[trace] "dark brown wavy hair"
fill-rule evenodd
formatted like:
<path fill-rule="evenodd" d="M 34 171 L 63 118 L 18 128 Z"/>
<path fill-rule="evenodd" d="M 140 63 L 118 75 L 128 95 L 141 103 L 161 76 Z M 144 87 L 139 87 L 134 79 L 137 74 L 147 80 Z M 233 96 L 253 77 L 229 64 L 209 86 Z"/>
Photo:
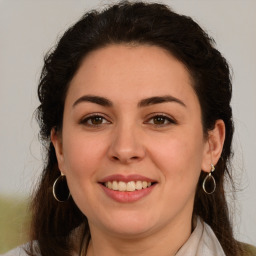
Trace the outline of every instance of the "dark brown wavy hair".
<path fill-rule="evenodd" d="M 231 147 L 233 132 L 232 110 L 230 104 L 232 91 L 229 67 L 226 60 L 214 46 L 214 42 L 200 26 L 189 17 L 177 14 L 164 5 L 160 4 L 138 2 L 132 3 L 125 1 L 111 6 L 102 11 L 92 11 L 85 14 L 81 19 L 65 32 L 55 48 L 50 51 L 45 58 L 38 89 L 38 94 L 40 105 L 37 110 L 37 117 L 40 127 L 40 137 L 46 150 L 45 164 L 38 187 L 34 195 L 31 207 L 32 211 L 31 240 L 37 240 L 42 256 L 70 256 L 75 248 L 70 234 L 79 226 L 83 227 L 83 232 L 76 242 L 87 245 L 90 239 L 90 232 L 86 216 L 81 212 L 71 198 L 64 203 L 59 203 L 53 198 L 52 191 L 53 183 L 60 174 L 54 148 L 50 140 L 50 133 L 53 128 L 61 131 L 64 105 L 67 90 L 70 82 L 86 55 L 92 51 L 111 44 L 121 44 L 152 45 L 161 47 L 168 51 L 186 66 L 193 80 L 193 87 L 201 105 L 203 130 L 206 137 L 209 131 L 214 128 L 216 120 L 221 119 L 225 122 L 226 136 L 222 153 L 217 165 L 214 174 L 217 185 L 215 193 L 208 196 L 202 189 L 201 184 L 206 174 L 202 171 L 198 184 L 195 199 L 193 214 L 198 215 L 213 229 L 227 256 L 234 256 L 239 255 L 239 245 L 233 236 L 224 189 L 224 179 L 231 179 L 230 166 L 230 159 L 232 155 Z M 35 253 L 31 247 L 31 256 Z"/>

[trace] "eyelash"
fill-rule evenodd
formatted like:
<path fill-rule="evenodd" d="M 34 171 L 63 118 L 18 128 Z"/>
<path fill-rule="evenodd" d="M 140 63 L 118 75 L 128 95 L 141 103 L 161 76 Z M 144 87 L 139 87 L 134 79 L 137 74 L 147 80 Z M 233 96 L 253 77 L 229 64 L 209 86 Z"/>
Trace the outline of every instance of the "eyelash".
<path fill-rule="evenodd" d="M 165 115 L 166 114 L 155 114 L 152 116 L 145 122 L 143 123 L 154 125 L 152 126 L 159 127 L 163 127 L 173 124 L 177 124 L 176 120 L 174 120 L 174 119 L 170 117 Z M 153 123 L 155 118 L 155 121 L 158 117 L 159 118 L 163 120 L 165 122 L 161 124 L 159 124 Z M 152 123 L 150 122 L 153 121 Z"/>
<path fill-rule="evenodd" d="M 176 120 L 175 120 L 164 114 L 154 114 L 148 118 L 144 123 L 145 124 L 149 124 L 156 127 L 164 127 L 173 124 L 177 124 Z M 103 125 L 109 124 L 112 123 L 103 116 L 104 115 L 98 114 L 93 114 L 84 118 L 80 121 L 80 124 L 86 125 L 86 126 L 94 128 L 95 127 L 99 127 Z M 96 118 L 100 119 L 101 121 L 102 122 L 98 124 L 94 123 L 93 125 L 93 119 L 95 122 Z M 157 120 L 157 118 L 161 120 L 158 121 L 164 121 L 164 123 L 157 124 L 153 122 Z"/>
<path fill-rule="evenodd" d="M 89 127 L 98 127 L 102 125 L 108 124 L 112 123 L 106 119 L 103 115 L 99 114 L 93 114 L 91 115 L 86 117 L 81 120 L 80 123 L 81 124 L 85 125 Z M 98 124 L 94 124 L 92 123 L 96 118 L 100 118 L 99 119 L 103 120 L 103 123 Z"/>

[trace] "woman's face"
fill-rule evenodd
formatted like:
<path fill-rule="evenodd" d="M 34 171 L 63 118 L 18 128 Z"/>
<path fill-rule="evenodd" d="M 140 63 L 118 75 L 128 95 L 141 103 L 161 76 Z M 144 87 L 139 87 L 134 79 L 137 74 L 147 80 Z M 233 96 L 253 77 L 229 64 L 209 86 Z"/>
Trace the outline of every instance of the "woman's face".
<path fill-rule="evenodd" d="M 66 175 L 71 194 L 76 204 L 87 217 L 92 233 L 96 230 L 104 232 L 126 236 L 144 235 L 166 228 L 190 224 L 196 187 L 201 170 L 210 165 L 207 139 L 204 139 L 201 120 L 201 112 L 198 99 L 192 87 L 192 83 L 188 72 L 182 63 L 161 48 L 147 45 L 131 46 L 121 44 L 108 46 L 90 53 L 84 60 L 71 82 L 67 95 L 64 108 L 63 127 L 61 135 L 52 139 L 55 146 L 60 170 Z"/>

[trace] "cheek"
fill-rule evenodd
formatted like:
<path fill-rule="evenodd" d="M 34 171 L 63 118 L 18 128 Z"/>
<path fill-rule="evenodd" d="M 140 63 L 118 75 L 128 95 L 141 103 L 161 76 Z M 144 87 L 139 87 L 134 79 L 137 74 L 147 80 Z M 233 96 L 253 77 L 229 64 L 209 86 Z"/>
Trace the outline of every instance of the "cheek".
<path fill-rule="evenodd" d="M 193 180 L 193 183 L 197 182 L 198 177 L 201 171 L 201 165 L 203 154 L 203 139 L 200 139 L 201 134 L 197 133 L 192 136 L 188 133 L 182 133 L 178 134 L 175 134 L 175 136 L 170 136 L 169 138 L 165 138 L 159 139 L 152 144 L 151 151 L 151 157 L 155 163 L 161 170 L 166 179 L 170 179 L 174 180 L 179 183 L 188 182 Z"/>
<path fill-rule="evenodd" d="M 80 178 L 91 175 L 96 171 L 101 159 L 106 155 L 106 143 L 102 137 L 98 136 L 85 136 L 82 134 L 77 133 L 75 136 L 71 136 L 67 138 L 68 139 L 63 141 L 63 152 L 65 165 L 67 172 L 67 176 L 70 176 Z"/>
<path fill-rule="evenodd" d="M 101 168 L 102 159 L 106 154 L 106 143 L 102 137 L 98 136 L 85 136 L 81 133 L 76 133 L 76 135 L 64 139 L 63 144 L 63 149 L 66 172 L 67 179 L 69 188 L 72 196 L 76 204 L 85 215 L 90 214 L 91 208 L 96 208 L 97 208 L 97 203 L 92 202 L 95 197 L 95 184 L 96 178 L 98 173 Z M 97 209 L 94 211 L 98 211 Z"/>

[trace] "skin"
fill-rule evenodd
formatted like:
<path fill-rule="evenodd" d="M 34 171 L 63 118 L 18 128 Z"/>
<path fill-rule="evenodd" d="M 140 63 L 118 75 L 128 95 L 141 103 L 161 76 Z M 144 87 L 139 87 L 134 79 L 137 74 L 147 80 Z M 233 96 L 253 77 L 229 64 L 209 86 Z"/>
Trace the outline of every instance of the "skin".
<path fill-rule="evenodd" d="M 196 187 L 201 170 L 207 172 L 211 170 L 211 163 L 216 164 L 220 156 L 225 136 L 225 128 L 222 120 L 217 121 L 214 129 L 204 136 L 201 119 L 201 111 L 198 99 L 192 87 L 192 81 L 188 72 L 184 65 L 162 48 L 144 45 L 132 46 L 122 44 L 108 46 L 90 53 L 85 58 L 70 84 L 65 101 L 62 132 L 57 134 L 53 129 L 51 138 L 56 150 L 59 167 L 62 173 L 66 175 L 71 195 L 82 212 L 87 216 L 92 237 L 87 255 L 174 255 L 177 251 L 186 241 L 191 233 L 192 213 Z M 107 196 L 99 182 L 105 177 L 114 174 L 120 174 L 124 175 L 139 174 L 154 180 L 156 184 L 150 193 L 139 200 L 132 202 L 118 202 Z M 167 95 L 178 99 L 159 103 L 137 105 L 144 99 Z M 86 95 L 102 96 L 111 102 L 111 107 L 80 99 Z M 101 118 L 88 118 L 96 114 Z"/>

